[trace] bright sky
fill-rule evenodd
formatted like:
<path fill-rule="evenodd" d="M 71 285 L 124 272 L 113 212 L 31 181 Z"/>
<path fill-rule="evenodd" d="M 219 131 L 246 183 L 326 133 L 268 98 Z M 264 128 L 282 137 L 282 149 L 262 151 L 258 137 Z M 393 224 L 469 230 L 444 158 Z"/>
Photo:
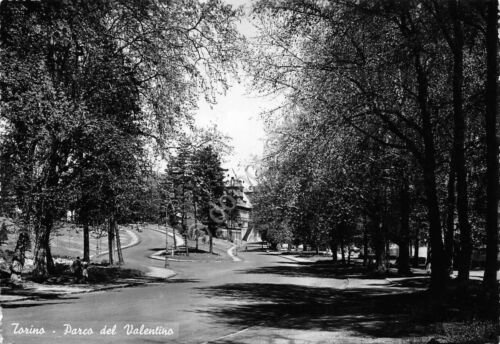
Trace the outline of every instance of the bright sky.
<path fill-rule="evenodd" d="M 271 106 L 271 101 L 250 93 L 245 84 L 246 78 L 242 74 L 240 83 L 233 81 L 232 86 L 225 95 L 220 95 L 217 100 L 217 104 L 211 106 L 202 100 L 200 100 L 199 109 L 196 115 L 196 123 L 201 126 L 212 126 L 214 123 L 222 133 L 232 138 L 230 143 L 234 148 L 232 156 L 228 157 L 224 165 L 227 168 L 234 168 L 239 175 L 250 164 L 253 156 L 261 157 L 264 143 L 264 134 L 263 123 L 259 114 L 262 110 Z M 238 28 L 241 33 L 248 37 L 252 37 L 256 34 L 256 30 L 250 23 L 247 18 L 243 18 L 241 23 L 239 23 Z M 243 5 L 247 14 L 250 2 L 243 0 L 226 0 L 226 2 L 235 6 Z"/>

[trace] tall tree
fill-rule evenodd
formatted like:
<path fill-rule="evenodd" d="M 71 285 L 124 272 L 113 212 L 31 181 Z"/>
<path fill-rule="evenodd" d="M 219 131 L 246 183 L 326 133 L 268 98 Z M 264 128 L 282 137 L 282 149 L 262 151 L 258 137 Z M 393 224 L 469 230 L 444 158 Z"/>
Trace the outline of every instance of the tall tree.
<path fill-rule="evenodd" d="M 497 43 L 498 35 L 498 0 L 489 0 L 487 3 L 487 19 L 486 38 L 487 62 L 486 85 L 486 108 L 485 123 L 487 146 L 487 208 L 486 227 L 487 241 L 486 264 L 484 279 L 484 285 L 486 290 L 487 308 L 486 316 L 498 325 L 499 311 L 499 299 L 497 275 L 498 265 L 498 210 L 499 180 L 498 147 L 499 141 L 497 136 L 498 132 L 497 115 L 497 89 L 498 69 L 497 71 L 498 55 Z"/>
<path fill-rule="evenodd" d="M 471 147 L 481 145 L 476 116 L 481 110 L 481 84 L 478 79 L 482 69 L 481 57 L 485 46 L 478 38 L 478 28 L 482 26 L 481 12 L 484 6 L 474 2 L 456 2 L 417 1 L 397 2 L 341 1 L 327 2 L 304 0 L 295 2 L 277 1 L 259 1 L 253 8 L 261 34 L 249 53 L 248 66 L 254 78 L 254 86 L 264 92 L 282 93 L 284 99 L 279 108 L 269 111 L 270 122 L 275 121 L 284 137 L 283 142 L 305 139 L 309 135 L 317 139 L 307 148 L 316 154 L 322 145 L 317 142 L 339 139 L 333 134 L 341 122 L 341 131 L 350 126 L 375 144 L 384 154 L 393 150 L 395 155 L 403 156 L 407 154 L 412 166 L 420 166 L 414 189 L 423 191 L 427 217 L 421 228 L 428 228 L 428 233 L 419 233 L 421 238 L 429 238 L 432 264 L 431 289 L 439 293 L 444 291 L 450 265 L 453 226 L 447 226 L 446 253 L 443 241 L 443 204 L 447 203 L 448 224 L 454 224 L 454 204 L 456 199 L 461 239 L 460 279 L 468 279 L 471 245 L 471 212 L 468 192 L 478 190 L 481 186 L 468 187 L 467 175 L 477 177 L 480 173 L 469 162 L 471 156 L 482 165 Z M 394 232 L 382 228 L 386 222 L 392 228 L 394 219 L 371 215 L 374 244 L 382 262 L 384 237 Z M 382 214 L 393 205 L 394 184 L 382 179 L 387 189 L 379 194 L 383 208 L 370 212 Z M 300 133 L 286 129 L 290 121 L 307 124 Z M 444 180 L 448 180 L 449 201 L 443 200 Z M 473 232 L 480 231 L 477 225 Z M 465 80 L 469 87 L 463 87 Z"/>
<path fill-rule="evenodd" d="M 220 205 L 220 199 L 224 192 L 224 171 L 221 166 L 220 155 L 209 145 L 194 152 L 192 167 L 194 175 L 197 176 L 198 191 L 200 202 L 197 213 L 200 214 L 201 220 L 208 228 L 209 241 L 209 252 L 213 253 L 213 238 L 216 234 L 217 226 L 225 222 L 225 216 L 222 203 Z"/>
<path fill-rule="evenodd" d="M 147 139 L 160 146 L 171 139 L 190 119 L 190 114 L 200 93 L 212 100 L 217 92 L 226 87 L 225 79 L 228 73 L 234 70 L 239 41 L 235 28 L 235 21 L 240 12 L 218 1 L 198 2 L 193 1 L 169 2 L 152 0 L 129 3 L 120 1 L 98 2 L 74 1 L 4 2 L 0 3 L 2 49 L 1 54 L 2 120 L 6 122 L 8 140 L 14 159 L 9 159 L 20 173 L 9 182 L 16 186 L 17 199 L 27 224 L 32 224 L 36 234 L 35 275 L 45 278 L 51 268 L 50 241 L 51 228 L 72 196 L 71 188 L 75 178 L 98 174 L 100 182 L 109 181 L 113 191 L 111 198 L 101 197 L 98 208 L 116 216 L 123 207 L 127 176 L 126 168 L 138 169 L 121 160 L 114 147 L 128 147 L 135 158 L 143 154 L 135 149 L 144 148 Z M 82 195 L 80 205 L 92 203 L 87 197 Z M 80 173 L 82 169 L 94 169 L 89 173 Z M 84 205 L 81 212 L 84 220 L 86 210 Z M 87 180 L 77 185 L 85 187 Z"/>

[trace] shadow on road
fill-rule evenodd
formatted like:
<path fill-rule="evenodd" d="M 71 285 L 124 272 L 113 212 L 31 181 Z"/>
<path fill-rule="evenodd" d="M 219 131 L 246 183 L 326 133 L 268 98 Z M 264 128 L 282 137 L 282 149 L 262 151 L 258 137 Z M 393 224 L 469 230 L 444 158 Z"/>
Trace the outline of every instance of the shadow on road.
<path fill-rule="evenodd" d="M 199 289 L 199 292 L 208 296 L 240 301 L 239 305 L 231 305 L 227 307 L 216 307 L 198 312 L 206 312 L 216 317 L 222 322 L 237 326 L 266 326 L 284 329 L 334 331 L 342 330 L 355 331 L 364 335 L 379 337 L 400 337 L 426 335 L 425 322 L 416 323 L 412 313 L 423 302 L 425 291 L 409 293 L 396 292 L 390 288 L 365 288 L 340 290 L 332 288 L 314 287 L 290 284 L 250 283 L 230 284 L 208 288 Z"/>
<path fill-rule="evenodd" d="M 343 265 L 339 263 L 333 263 L 329 261 L 320 261 L 316 262 L 279 262 L 274 265 L 261 267 L 253 269 L 240 270 L 239 273 L 258 274 L 273 274 L 292 277 L 304 277 L 327 278 L 344 279 L 348 278 L 365 279 L 384 279 L 388 277 L 397 277 L 397 274 L 390 273 L 380 274 L 371 272 L 365 267 L 360 264 Z"/>

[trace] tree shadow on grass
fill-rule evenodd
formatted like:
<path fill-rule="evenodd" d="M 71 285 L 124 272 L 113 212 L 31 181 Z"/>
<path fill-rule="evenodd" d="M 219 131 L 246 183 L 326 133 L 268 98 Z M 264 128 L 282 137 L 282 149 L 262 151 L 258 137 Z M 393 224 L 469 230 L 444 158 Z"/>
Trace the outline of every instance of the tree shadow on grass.
<path fill-rule="evenodd" d="M 425 291 L 411 292 L 396 292 L 390 288 L 367 288 L 339 289 L 288 284 L 254 283 L 248 284 L 228 284 L 207 288 L 199 289 L 201 293 L 211 297 L 217 297 L 241 302 L 240 304 L 223 307 L 219 306 L 200 311 L 214 316 L 221 322 L 235 326 L 266 326 L 283 329 L 334 331 L 344 330 L 357 332 L 363 335 L 378 337 L 392 337 L 396 338 L 429 335 L 429 326 L 438 318 L 414 318 L 413 313 L 428 298 Z"/>

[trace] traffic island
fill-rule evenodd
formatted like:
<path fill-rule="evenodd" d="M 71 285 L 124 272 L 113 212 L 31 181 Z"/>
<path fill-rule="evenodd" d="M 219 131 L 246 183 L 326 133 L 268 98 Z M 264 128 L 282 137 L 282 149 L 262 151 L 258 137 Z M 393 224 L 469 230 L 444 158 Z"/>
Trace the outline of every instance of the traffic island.
<path fill-rule="evenodd" d="M 169 249 L 168 256 L 168 261 L 177 262 L 220 262 L 228 259 L 227 257 L 216 252 L 212 253 L 204 250 L 189 248 L 189 255 L 186 255 L 184 249 L 179 249 L 174 251 L 174 255 L 171 254 L 171 249 Z M 164 250 L 159 250 L 148 257 L 151 259 L 165 261 L 165 250 Z"/>

